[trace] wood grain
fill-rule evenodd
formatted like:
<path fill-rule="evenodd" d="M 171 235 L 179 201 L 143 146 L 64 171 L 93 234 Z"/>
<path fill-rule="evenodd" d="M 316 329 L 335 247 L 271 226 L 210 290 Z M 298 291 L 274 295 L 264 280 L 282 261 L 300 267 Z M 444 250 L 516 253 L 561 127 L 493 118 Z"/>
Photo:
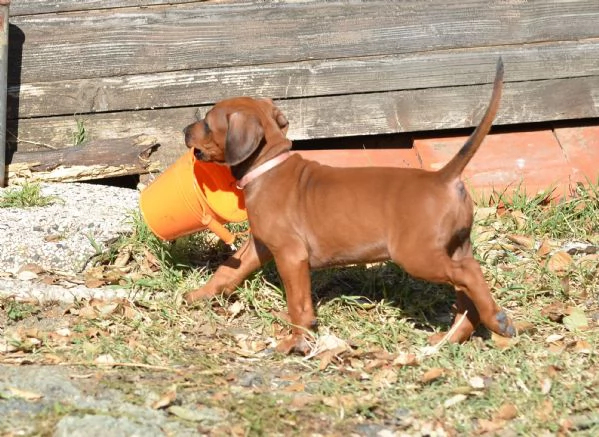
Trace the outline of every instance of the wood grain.
<path fill-rule="evenodd" d="M 101 9 L 111 9 L 142 6 L 146 7 L 156 5 L 191 3 L 200 3 L 208 0 L 13 0 L 10 7 L 12 16 L 68 12 Z"/>
<path fill-rule="evenodd" d="M 22 16 L 16 16 L 11 21 L 26 37 L 21 60 L 14 54 L 8 71 L 12 82 L 20 75 L 20 83 L 104 77 L 196 69 L 405 54 L 440 50 L 534 43 L 552 41 L 574 41 L 598 37 L 599 1 L 586 0 L 530 2 L 466 0 L 438 1 L 404 0 L 400 2 L 373 0 L 366 2 L 290 2 L 286 3 L 254 2 L 208 2 L 151 7 Z"/>
<path fill-rule="evenodd" d="M 287 114 L 290 121 L 289 137 L 296 140 L 302 139 L 336 137 L 470 127 L 478 122 L 490 98 L 491 85 L 480 85 L 410 90 L 378 93 L 330 96 L 276 101 L 277 105 Z M 496 124 L 509 124 L 564 119 L 599 117 L 599 75 L 568 79 L 556 79 L 506 84 Z M 164 163 L 171 163 L 184 149 L 182 129 L 197 116 L 202 116 L 211 106 L 138 111 L 127 113 L 102 113 L 82 116 L 91 138 L 117 138 L 145 133 L 154 137 L 162 145 L 155 155 Z M 52 146 L 63 147 L 71 144 L 73 132 L 78 128 L 74 116 L 21 119 L 17 127 L 9 124 L 9 139 L 17 135 L 20 140 L 19 151 L 34 147 L 27 142 L 46 142 Z"/>
<path fill-rule="evenodd" d="M 295 99 L 321 96 L 484 84 L 492 82 L 497 59 L 502 56 L 506 67 L 506 82 L 517 82 L 599 75 L 599 41 L 555 43 L 507 47 L 493 47 L 475 50 L 460 50 L 358 59 L 342 59 L 219 69 L 191 70 L 175 72 L 63 81 L 39 82 L 8 87 L 8 118 L 20 118 L 100 112 L 134 110 L 213 104 L 222 99 L 235 96 L 248 95 L 278 99 Z"/>

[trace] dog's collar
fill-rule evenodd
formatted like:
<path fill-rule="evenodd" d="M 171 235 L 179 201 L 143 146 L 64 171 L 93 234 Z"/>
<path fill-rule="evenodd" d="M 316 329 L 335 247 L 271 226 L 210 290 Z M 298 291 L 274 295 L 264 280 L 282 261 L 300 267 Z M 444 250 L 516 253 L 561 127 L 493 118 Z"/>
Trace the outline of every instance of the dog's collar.
<path fill-rule="evenodd" d="M 282 163 L 290 157 L 291 153 L 287 151 L 267 161 L 250 171 L 237 181 L 237 188 L 242 189 L 255 179 L 266 172 Z"/>

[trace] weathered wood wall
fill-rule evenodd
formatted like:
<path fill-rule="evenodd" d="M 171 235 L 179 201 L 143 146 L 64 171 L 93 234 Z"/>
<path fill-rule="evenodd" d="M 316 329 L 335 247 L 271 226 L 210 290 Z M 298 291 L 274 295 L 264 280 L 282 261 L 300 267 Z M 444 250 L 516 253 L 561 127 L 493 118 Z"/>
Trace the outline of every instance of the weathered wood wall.
<path fill-rule="evenodd" d="M 467 127 L 476 123 L 489 98 L 496 60 L 502 55 L 506 66 L 506 86 L 498 124 L 599 117 L 599 0 L 540 1 L 502 0 L 391 0 L 337 1 L 295 0 L 271 2 L 257 1 L 111 0 L 15 0 L 11 3 L 9 74 L 9 138 L 19 150 L 38 147 L 40 143 L 60 147 L 70 145 L 77 119 L 83 119 L 87 132 L 94 138 L 117 138 L 144 133 L 158 137 L 166 162 L 182 151 L 182 128 L 217 100 L 238 95 L 273 97 L 291 120 L 290 137 L 294 139 L 318 138 Z"/>

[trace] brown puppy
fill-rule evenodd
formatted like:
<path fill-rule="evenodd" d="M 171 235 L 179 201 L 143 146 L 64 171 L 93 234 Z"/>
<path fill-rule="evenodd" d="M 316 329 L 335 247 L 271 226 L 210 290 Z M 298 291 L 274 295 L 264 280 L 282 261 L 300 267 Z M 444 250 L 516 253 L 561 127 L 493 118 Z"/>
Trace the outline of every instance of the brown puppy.
<path fill-rule="evenodd" d="M 503 64 L 499 59 L 491 101 L 480 124 L 456 156 L 441 171 L 431 172 L 418 169 L 383 168 L 334 168 L 303 159 L 297 154 L 288 154 L 292 144 L 285 136 L 287 120 L 271 101 L 239 98 L 219 102 L 199 121 L 186 128 L 186 145 L 196 149 L 204 160 L 227 163 L 243 188 L 252 236 L 238 251 L 220 266 L 205 286 L 186 295 L 187 302 L 221 293 L 230 294 L 251 273 L 273 257 L 284 285 L 292 328 L 292 334 L 278 345 L 279 351 L 307 353 L 309 347 L 305 339 L 316 324 L 311 294 L 310 269 L 387 260 L 391 259 L 412 276 L 438 283 L 451 283 L 457 290 L 457 321 L 467 311 L 466 317 L 449 339 L 455 342 L 466 341 L 480 321 L 491 330 L 503 336 L 514 336 L 516 332 L 511 321 L 493 300 L 479 265 L 473 257 L 469 236 L 473 220 L 472 201 L 459 176 L 489 131 L 499 105 L 503 79 Z"/>

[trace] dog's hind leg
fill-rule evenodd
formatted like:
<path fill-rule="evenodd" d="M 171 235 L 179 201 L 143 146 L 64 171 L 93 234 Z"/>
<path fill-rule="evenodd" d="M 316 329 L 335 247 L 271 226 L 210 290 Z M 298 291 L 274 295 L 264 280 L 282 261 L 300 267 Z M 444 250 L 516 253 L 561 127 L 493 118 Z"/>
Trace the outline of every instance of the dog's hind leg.
<path fill-rule="evenodd" d="M 422 258 L 415 256 L 407 257 L 400 263 L 396 260 L 405 270 L 409 274 L 415 277 L 437 283 L 451 283 L 458 291 L 458 298 L 457 305 L 458 319 L 468 309 L 467 319 L 463 321 L 464 325 L 459 327 L 450 340 L 459 342 L 464 341 L 468 338 L 477 324 L 479 319 L 488 329 L 502 336 L 511 337 L 516 335 L 516 331 L 511 321 L 504 311 L 500 309 L 494 300 L 477 261 L 469 254 L 452 259 L 443 249 L 427 249 L 421 248 L 421 253 L 428 255 Z"/>
<path fill-rule="evenodd" d="M 462 290 L 468 298 L 472 301 L 476 308 L 480 317 L 481 322 L 490 330 L 500 335 L 508 337 L 512 337 L 516 335 L 516 330 L 512 322 L 506 314 L 495 302 L 488 287 L 479 264 L 473 257 L 468 256 L 458 260 L 450 260 L 449 271 L 450 282 L 458 289 Z"/>
<path fill-rule="evenodd" d="M 250 236 L 235 253 L 224 262 L 216 271 L 206 284 L 201 288 L 188 292 L 185 296 L 185 300 L 190 303 L 199 299 L 212 297 L 219 294 L 223 294 L 228 295 L 234 292 L 239 285 L 252 273 L 263 265 L 268 261 L 272 259 L 272 255 L 268 249 L 260 242 Z"/>
<path fill-rule="evenodd" d="M 457 297 L 455 308 L 455 315 L 454 322 L 450 331 L 453 331 L 451 336 L 448 339 L 449 342 L 456 343 L 464 342 L 468 340 L 480 322 L 480 317 L 474 304 L 463 291 L 456 289 Z M 442 340 L 446 334 L 442 332 L 430 336 L 428 341 L 432 344 L 435 344 Z"/>

